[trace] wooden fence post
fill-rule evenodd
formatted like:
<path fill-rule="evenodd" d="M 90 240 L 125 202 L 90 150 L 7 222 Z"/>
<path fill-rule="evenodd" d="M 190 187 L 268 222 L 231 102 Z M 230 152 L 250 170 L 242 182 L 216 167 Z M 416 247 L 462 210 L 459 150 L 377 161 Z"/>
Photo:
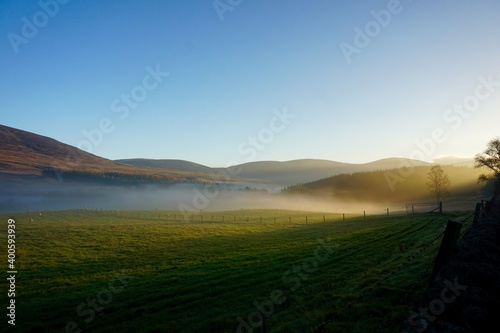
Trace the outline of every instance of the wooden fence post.
<path fill-rule="evenodd" d="M 345 221 L 345 213 L 343 213 L 343 221 Z"/>
<path fill-rule="evenodd" d="M 447 226 L 445 230 L 441 244 L 434 266 L 431 276 L 431 282 L 435 280 L 440 269 L 450 262 L 451 259 L 457 249 L 457 243 L 460 232 L 463 223 L 449 220 Z"/>
<path fill-rule="evenodd" d="M 482 206 L 482 203 L 477 203 L 475 209 L 474 217 L 473 222 L 473 224 L 476 224 L 479 220 L 481 210 Z"/>
<path fill-rule="evenodd" d="M 366 211 L 364 211 L 364 219 L 366 219 Z"/>

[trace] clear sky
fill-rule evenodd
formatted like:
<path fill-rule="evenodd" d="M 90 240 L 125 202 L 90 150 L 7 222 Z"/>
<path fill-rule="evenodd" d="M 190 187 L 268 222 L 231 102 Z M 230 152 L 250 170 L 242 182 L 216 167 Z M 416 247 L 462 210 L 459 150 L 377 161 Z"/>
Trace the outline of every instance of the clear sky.
<path fill-rule="evenodd" d="M 0 123 L 51 137 L 107 158 L 175 158 L 216 166 L 260 160 L 284 160 L 314 158 L 360 163 L 393 156 L 421 158 L 430 161 L 442 155 L 472 156 L 484 149 L 488 141 L 500 133 L 500 2 L 496 0 L 403 0 L 399 1 L 305 0 L 145 0 L 87 1 L 47 0 L 35 1 L 1 0 L 0 5 Z"/>

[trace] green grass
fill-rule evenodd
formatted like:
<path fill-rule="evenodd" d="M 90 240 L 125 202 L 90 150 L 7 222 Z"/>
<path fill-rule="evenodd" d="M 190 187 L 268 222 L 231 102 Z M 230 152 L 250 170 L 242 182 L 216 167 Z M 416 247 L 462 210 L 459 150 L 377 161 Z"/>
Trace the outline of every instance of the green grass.
<path fill-rule="evenodd" d="M 249 315 L 258 311 L 253 301 L 267 304 L 273 292 L 281 293 L 282 304 L 274 304 L 266 321 L 267 332 L 312 332 L 326 319 L 333 318 L 325 327 L 325 332 L 396 332 L 402 321 L 412 308 L 411 304 L 426 286 L 439 243 L 439 239 L 401 270 L 395 269 L 442 231 L 449 219 L 459 220 L 469 213 L 426 214 L 407 216 L 347 216 L 344 222 L 340 214 L 269 210 L 244 210 L 229 212 L 207 212 L 193 216 L 192 221 L 182 222 L 180 213 L 171 211 L 107 211 L 73 210 L 37 213 L 1 214 L 2 221 L 12 216 L 16 219 L 17 309 L 16 328 L 21 332 L 65 332 L 66 322 L 75 322 L 83 332 L 237 332 L 239 316 L 248 322 Z M 109 294 L 112 298 L 92 319 L 87 302 L 100 295 L 105 303 Z M 113 271 L 132 277 L 124 285 L 119 280 L 113 281 Z M 363 299 L 346 309 L 347 305 L 363 293 Z M 79 315 L 76 308 L 83 303 L 84 315 Z M 323 261 L 314 258 L 318 246 Z M 110 294 L 110 282 L 119 291 Z M 2 255 L 7 258 L 6 247 L 2 245 Z M 263 332 L 262 327 L 256 327 L 253 332 Z M 372 288 L 382 278 L 382 283 Z"/>

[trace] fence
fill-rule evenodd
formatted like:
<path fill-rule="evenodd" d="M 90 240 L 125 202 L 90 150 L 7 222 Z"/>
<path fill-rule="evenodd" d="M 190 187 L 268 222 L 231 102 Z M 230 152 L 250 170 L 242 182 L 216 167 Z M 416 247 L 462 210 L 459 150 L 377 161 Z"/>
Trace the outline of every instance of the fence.
<path fill-rule="evenodd" d="M 320 213 L 309 212 L 302 214 L 298 211 L 294 211 L 291 215 L 284 214 L 272 216 L 267 215 L 246 215 L 236 212 L 226 212 L 229 214 L 221 214 L 221 212 L 192 212 L 172 211 L 150 210 L 111 210 L 95 208 L 81 208 L 76 210 L 85 213 L 95 213 L 126 218 L 156 220 L 162 220 L 168 222 L 258 222 L 275 223 L 279 222 L 300 223 L 314 223 L 332 221 L 336 221 L 357 218 L 361 218 L 365 220 L 370 217 L 375 217 L 399 215 L 404 215 L 406 211 L 387 208 L 365 210 L 353 213 Z"/>
<path fill-rule="evenodd" d="M 437 212 L 442 213 L 443 207 L 443 203 L 441 202 L 428 202 L 426 203 L 408 203 L 405 205 L 407 214 L 414 214 L 418 212 L 421 213 L 427 213 L 439 211 Z"/>

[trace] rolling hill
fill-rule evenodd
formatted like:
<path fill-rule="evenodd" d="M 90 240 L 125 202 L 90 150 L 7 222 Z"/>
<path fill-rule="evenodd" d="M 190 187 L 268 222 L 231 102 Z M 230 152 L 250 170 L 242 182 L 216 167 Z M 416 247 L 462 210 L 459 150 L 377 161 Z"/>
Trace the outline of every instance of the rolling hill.
<path fill-rule="evenodd" d="M 182 181 L 209 181 L 210 177 L 205 174 L 184 170 L 173 170 L 166 168 L 144 168 L 120 163 L 96 156 L 74 147 L 60 142 L 51 138 L 6 126 L 0 125 L 0 179 L 42 179 L 67 177 L 71 179 L 90 180 L 94 181 L 115 179 L 117 181 L 124 180 L 177 182 Z"/>
<path fill-rule="evenodd" d="M 304 159 L 280 162 L 278 161 L 265 161 L 251 162 L 237 165 L 230 167 L 236 170 L 240 170 L 237 176 L 247 179 L 251 179 L 256 182 L 278 186 L 285 186 L 313 181 L 340 174 L 348 173 L 383 170 L 398 168 L 404 163 L 411 163 L 418 166 L 431 165 L 425 162 L 400 158 L 388 158 L 368 163 L 360 164 L 345 163 L 327 160 L 313 159 Z M 116 162 L 138 166 L 175 169 L 181 171 L 214 172 L 227 172 L 227 168 L 214 168 L 186 161 L 178 160 L 127 159 L 125 160 L 116 160 Z"/>
<path fill-rule="evenodd" d="M 382 171 L 362 172 L 347 174 L 342 174 L 311 182 L 287 187 L 284 191 L 285 194 L 347 200 L 374 202 L 400 202 L 420 200 L 435 201 L 431 195 L 426 184 L 430 166 L 416 166 L 410 175 L 407 169 L 395 169 Z M 485 171 L 463 166 L 443 166 L 443 170 L 448 175 L 451 182 L 449 190 L 449 195 L 446 200 L 455 199 L 462 197 L 478 197 L 491 195 L 492 186 L 477 183 L 478 176 Z"/>
<path fill-rule="evenodd" d="M 125 159 L 115 160 L 115 162 L 139 167 L 158 168 L 165 169 L 169 169 L 181 171 L 197 172 L 201 172 L 208 173 L 217 171 L 213 168 L 192 162 L 182 160 L 172 159 L 161 159 L 159 160 L 153 159 L 137 158 L 135 159 Z"/>
<path fill-rule="evenodd" d="M 86 152 L 48 137 L 9 127 L 0 125 L 0 178 L 28 176 L 32 178 L 57 178 L 61 175 L 77 180 L 138 182 L 215 182 L 210 173 L 228 173 L 228 168 L 210 167 L 188 161 L 168 159 L 159 160 L 147 159 L 126 159 L 113 161 Z M 234 166 L 234 170 L 240 170 L 236 177 L 231 177 L 231 181 L 236 183 L 255 184 L 274 186 L 285 186 L 309 182 L 339 174 L 383 170 L 398 168 L 405 162 L 410 162 L 414 165 L 429 165 L 428 163 L 400 158 L 388 158 L 368 163 L 355 164 L 315 159 L 304 159 L 281 162 L 275 161 L 267 161 L 251 162 Z"/>

